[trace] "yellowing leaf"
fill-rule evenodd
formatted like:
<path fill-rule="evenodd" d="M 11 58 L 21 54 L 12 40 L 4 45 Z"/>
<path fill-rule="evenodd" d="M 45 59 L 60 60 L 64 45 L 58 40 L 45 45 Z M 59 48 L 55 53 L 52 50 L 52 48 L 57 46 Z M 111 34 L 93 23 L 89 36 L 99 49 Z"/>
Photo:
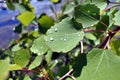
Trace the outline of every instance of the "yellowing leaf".
<path fill-rule="evenodd" d="M 16 18 L 25 26 L 28 26 L 32 21 L 35 17 L 35 16 L 36 15 L 31 12 L 25 12 L 23 13 Z"/>

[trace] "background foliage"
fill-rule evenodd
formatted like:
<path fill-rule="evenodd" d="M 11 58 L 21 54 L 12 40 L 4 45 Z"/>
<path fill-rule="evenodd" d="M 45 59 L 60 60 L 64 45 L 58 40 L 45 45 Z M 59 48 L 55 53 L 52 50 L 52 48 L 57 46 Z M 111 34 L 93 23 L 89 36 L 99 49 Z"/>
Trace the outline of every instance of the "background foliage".
<path fill-rule="evenodd" d="M 18 40 L 15 40 L 11 42 L 7 49 L 1 49 L 0 56 L 0 79 L 3 80 L 59 80 L 120 80 L 119 74 L 120 72 L 119 66 L 120 68 L 120 39 L 119 35 L 120 25 L 120 20 L 119 15 L 120 13 L 119 8 L 120 2 L 117 0 L 114 2 L 106 0 L 83 0 L 82 2 L 77 0 L 66 0 L 62 8 L 61 12 L 57 13 L 51 5 L 52 13 L 53 11 L 53 16 L 51 17 L 43 13 L 42 15 L 36 16 L 34 13 L 34 9 L 28 0 L 4 0 L 10 10 L 14 10 L 17 7 L 21 13 L 15 18 L 21 22 L 13 31 L 20 36 Z M 60 0 L 50 0 L 54 5 L 59 4 Z M 30 31 L 26 28 L 32 25 L 36 28 Z"/>

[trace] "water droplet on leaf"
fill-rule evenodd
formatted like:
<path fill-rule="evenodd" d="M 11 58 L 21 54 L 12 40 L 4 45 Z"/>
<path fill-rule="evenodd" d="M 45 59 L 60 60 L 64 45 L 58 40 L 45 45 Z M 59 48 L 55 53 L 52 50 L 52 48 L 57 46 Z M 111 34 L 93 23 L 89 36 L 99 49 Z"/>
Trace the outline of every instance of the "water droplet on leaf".
<path fill-rule="evenodd" d="M 57 30 L 59 29 L 55 28 L 55 32 L 59 31 Z"/>
<path fill-rule="evenodd" d="M 41 55 L 39 52 L 38 55 Z"/>
<path fill-rule="evenodd" d="M 64 42 L 65 41 L 68 39 L 64 38 Z"/>
<path fill-rule="evenodd" d="M 55 39 L 52 37 L 51 36 L 50 41 L 53 41 Z"/>
<path fill-rule="evenodd" d="M 79 34 L 78 36 L 80 37 L 82 35 Z"/>

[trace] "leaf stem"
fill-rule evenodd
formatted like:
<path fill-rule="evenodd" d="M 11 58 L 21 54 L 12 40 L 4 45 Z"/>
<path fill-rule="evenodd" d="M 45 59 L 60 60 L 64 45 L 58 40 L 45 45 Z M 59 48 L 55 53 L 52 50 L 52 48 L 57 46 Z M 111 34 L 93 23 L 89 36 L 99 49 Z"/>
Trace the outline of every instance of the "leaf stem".
<path fill-rule="evenodd" d="M 102 48 L 106 49 L 108 44 L 109 44 L 110 41 L 113 36 L 120 30 L 120 26 L 117 26 L 113 31 L 112 33 L 111 30 L 108 34 L 108 35 L 103 42 L 98 48 Z"/>
<path fill-rule="evenodd" d="M 83 53 L 83 41 L 81 39 L 80 43 L 81 47 L 81 53 Z"/>
<path fill-rule="evenodd" d="M 77 80 L 75 78 L 71 76 L 73 74 L 74 70 L 72 69 L 69 71 L 58 80 L 66 80 L 67 78 L 71 78 L 73 80 Z"/>

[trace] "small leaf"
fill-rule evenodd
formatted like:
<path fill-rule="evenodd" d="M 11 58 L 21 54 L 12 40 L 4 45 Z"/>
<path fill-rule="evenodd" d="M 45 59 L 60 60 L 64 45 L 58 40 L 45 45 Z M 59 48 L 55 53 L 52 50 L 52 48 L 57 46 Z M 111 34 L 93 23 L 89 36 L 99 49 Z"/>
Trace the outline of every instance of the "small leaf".
<path fill-rule="evenodd" d="M 41 17 L 38 21 L 39 24 L 43 27 L 47 29 L 49 29 L 52 25 L 53 27 L 54 23 L 53 19 L 52 19 L 49 17 L 45 15 L 41 16 Z"/>
<path fill-rule="evenodd" d="M 116 55 L 111 51 L 109 50 L 98 49 L 94 49 L 88 53 L 87 58 L 87 65 L 83 67 L 81 74 L 81 76 L 76 79 L 79 80 L 120 80 L 119 74 L 120 72 L 120 68 L 119 70 L 120 66 L 120 63 L 119 65 L 120 61 L 120 57 Z"/>
<path fill-rule="evenodd" d="M 34 61 L 30 64 L 29 68 L 30 70 L 35 68 L 40 65 L 43 59 L 43 56 L 37 56 Z"/>
<path fill-rule="evenodd" d="M 120 39 L 116 40 L 111 41 L 110 47 L 111 45 L 111 50 L 114 50 L 118 56 L 119 54 L 120 56 L 120 50 L 119 52 L 120 46 Z"/>
<path fill-rule="evenodd" d="M 120 11 L 119 11 L 115 13 L 115 17 L 112 19 L 115 21 L 115 25 L 119 25 L 120 27 L 120 18 L 118 16 L 120 15 Z"/>
<path fill-rule="evenodd" d="M 82 24 L 83 26 L 83 28 L 90 27 L 91 25 L 95 25 L 98 21 L 100 17 L 99 12 L 100 14 L 100 11 L 98 7 L 93 4 L 86 4 L 82 5 L 79 5 L 75 7 L 75 13 L 74 11 L 75 18 L 77 22 Z"/>
<path fill-rule="evenodd" d="M 12 49 L 12 51 L 17 51 L 21 49 L 20 44 L 15 45 Z"/>
<path fill-rule="evenodd" d="M 24 80 L 33 80 L 27 75 L 25 75 Z"/>
<path fill-rule="evenodd" d="M 94 36 L 92 33 L 86 33 L 85 36 L 86 38 L 92 40 L 96 40 L 95 34 Z"/>
<path fill-rule="evenodd" d="M 25 12 L 23 13 L 16 18 L 25 26 L 28 26 L 32 21 L 35 17 L 35 16 L 36 15 L 31 12 Z"/>
<path fill-rule="evenodd" d="M 50 0 L 51 2 L 55 4 L 60 2 L 62 0 Z"/>
<path fill-rule="evenodd" d="M 53 52 L 52 54 L 52 50 L 48 50 L 47 55 L 46 53 L 45 58 L 48 64 L 51 62 Z"/>
<path fill-rule="evenodd" d="M 5 60 L 0 60 L 0 80 L 6 80 L 8 76 L 9 72 L 9 60 L 7 59 Z"/>
<path fill-rule="evenodd" d="M 120 55 L 120 31 L 118 32 L 117 32 L 111 40 L 110 42 L 110 46 L 111 50 L 115 51 L 117 55 Z"/>
<path fill-rule="evenodd" d="M 10 69 L 11 71 L 16 70 L 21 70 L 23 68 L 19 65 L 15 64 L 11 64 L 10 67 Z"/>
<path fill-rule="evenodd" d="M 46 53 L 49 48 L 46 44 L 45 40 L 44 40 L 43 36 L 41 37 L 40 37 L 34 41 L 32 47 L 29 49 L 36 54 L 41 55 Z"/>
<path fill-rule="evenodd" d="M 12 2 L 6 2 L 7 6 L 10 10 L 15 10 L 15 7 Z"/>
<path fill-rule="evenodd" d="M 30 53 L 28 49 L 22 49 L 18 51 L 14 54 L 14 60 L 15 64 L 22 66 L 20 67 L 24 67 L 28 64 L 30 57 Z"/>
<path fill-rule="evenodd" d="M 84 33 L 85 32 L 79 31 L 78 31 L 75 29 L 73 24 L 70 18 L 67 18 L 63 20 L 62 21 L 51 28 L 47 31 L 47 35 L 45 36 L 46 44 L 53 50 L 51 51 L 60 52 L 67 52 L 73 49 L 79 42 L 79 41 L 83 39 Z"/>
<path fill-rule="evenodd" d="M 71 4 L 66 5 L 64 12 L 64 14 L 68 14 L 74 10 L 75 5 L 73 3 L 69 3 Z"/>

